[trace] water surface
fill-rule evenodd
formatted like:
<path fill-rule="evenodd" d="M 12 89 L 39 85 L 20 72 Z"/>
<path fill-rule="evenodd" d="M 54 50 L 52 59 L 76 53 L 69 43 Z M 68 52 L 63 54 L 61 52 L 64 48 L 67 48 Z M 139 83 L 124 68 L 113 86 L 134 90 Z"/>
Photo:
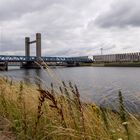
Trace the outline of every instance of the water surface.
<path fill-rule="evenodd" d="M 55 83 L 56 87 L 58 84 L 56 83 L 62 80 L 66 82 L 67 84 L 70 80 L 73 84 L 77 84 L 78 87 L 81 94 L 84 99 L 84 100 L 93 101 L 99 104 L 109 104 L 115 106 L 117 106 L 118 100 L 118 91 L 121 90 L 125 98 L 126 104 L 129 108 L 130 110 L 133 106 L 137 110 L 139 110 L 140 106 L 140 68 L 111 67 L 72 67 L 64 68 L 66 67 L 60 68 L 61 67 L 53 69 L 52 69 L 46 72 L 45 70 L 37 69 L 27 70 L 21 69 L 23 70 L 17 69 L 18 70 L 12 69 L 6 72 L 0 72 L 0 75 L 6 75 L 11 77 L 17 80 L 23 80 L 28 82 L 37 83 L 38 79 L 41 79 L 46 85 L 50 85 L 51 82 Z"/>

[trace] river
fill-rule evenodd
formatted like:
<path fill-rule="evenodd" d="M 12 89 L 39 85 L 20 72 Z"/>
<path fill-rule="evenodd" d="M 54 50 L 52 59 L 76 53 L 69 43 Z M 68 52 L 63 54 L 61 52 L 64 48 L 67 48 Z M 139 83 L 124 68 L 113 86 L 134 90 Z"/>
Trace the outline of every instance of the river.
<path fill-rule="evenodd" d="M 77 85 L 83 99 L 83 100 L 88 101 L 93 101 L 99 104 L 112 106 L 113 108 L 117 108 L 118 102 L 118 91 L 121 90 L 123 95 L 125 99 L 125 103 L 129 110 L 131 111 L 135 110 L 135 111 L 139 112 L 140 108 L 140 68 L 128 67 L 66 67 L 57 67 L 59 68 L 54 68 L 49 70 L 33 69 L 28 70 L 22 69 L 13 69 L 13 68 L 8 71 L 6 71 L 0 72 L 0 75 L 4 76 L 8 76 L 16 80 L 23 80 L 27 82 L 36 83 L 39 81 L 43 81 L 43 82 L 47 87 L 52 81 L 56 87 L 58 86 L 58 82 L 62 81 L 62 80 L 66 82 L 67 84 L 70 80 L 72 83 Z"/>

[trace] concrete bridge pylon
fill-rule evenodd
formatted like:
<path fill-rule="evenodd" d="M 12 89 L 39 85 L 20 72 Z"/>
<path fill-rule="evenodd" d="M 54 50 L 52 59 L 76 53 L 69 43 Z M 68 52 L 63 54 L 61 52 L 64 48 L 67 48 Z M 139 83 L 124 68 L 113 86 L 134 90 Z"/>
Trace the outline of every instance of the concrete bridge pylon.
<path fill-rule="evenodd" d="M 25 55 L 26 57 L 30 57 L 30 48 L 31 50 L 30 44 L 31 44 L 35 43 L 36 45 L 36 56 L 37 58 L 41 58 L 41 33 L 36 33 L 36 40 L 30 41 L 30 37 L 25 37 Z M 32 68 L 41 68 L 34 62 L 26 62 L 21 64 L 21 68 L 27 68 L 25 69 Z"/>
<path fill-rule="evenodd" d="M 25 56 L 29 57 L 30 55 L 30 44 L 36 43 L 36 57 L 41 57 L 41 33 L 36 33 L 36 40 L 32 41 L 30 41 L 30 37 L 25 37 Z"/>

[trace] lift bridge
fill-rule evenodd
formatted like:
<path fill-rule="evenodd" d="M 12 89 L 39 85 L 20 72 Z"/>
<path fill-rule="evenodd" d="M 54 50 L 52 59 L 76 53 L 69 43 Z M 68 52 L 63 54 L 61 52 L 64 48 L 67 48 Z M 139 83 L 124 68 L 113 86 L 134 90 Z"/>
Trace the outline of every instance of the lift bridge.
<path fill-rule="evenodd" d="M 87 57 L 89 56 L 73 57 L 45 57 L 41 56 L 41 35 L 40 33 L 36 33 L 36 40 L 32 41 L 31 42 L 29 37 L 25 37 L 25 56 L 21 56 L 5 55 L 0 55 L 0 70 L 8 70 L 8 64 L 11 63 L 16 63 L 20 64 L 21 68 L 39 68 L 39 66 L 35 63 L 38 62 L 42 62 L 51 64 L 52 62 L 55 65 L 63 65 L 67 66 L 72 65 L 78 65 L 80 63 L 90 63 L 93 61 Z M 30 44 L 34 44 L 32 43 L 36 43 L 36 56 L 30 56 Z"/>

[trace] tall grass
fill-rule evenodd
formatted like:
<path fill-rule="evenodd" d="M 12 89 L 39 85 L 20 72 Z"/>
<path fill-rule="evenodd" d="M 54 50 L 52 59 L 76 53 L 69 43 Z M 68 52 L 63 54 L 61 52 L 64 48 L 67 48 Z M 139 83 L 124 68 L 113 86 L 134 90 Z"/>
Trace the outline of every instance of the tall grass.
<path fill-rule="evenodd" d="M 86 103 L 81 101 L 80 94 L 76 85 L 72 85 L 71 81 L 68 83 L 62 82 L 62 86 L 59 87 L 59 89 L 55 89 L 53 84 L 50 85 L 50 89 L 44 89 L 40 86 L 30 85 L 23 82 L 16 82 L 12 80 L 5 78 L 0 78 L 0 119 L 7 119 L 10 123 L 9 129 L 15 136 L 17 140 L 122 140 L 140 140 L 140 120 L 133 115 L 128 112 L 125 107 L 122 93 L 119 91 L 118 97 L 119 109 L 118 113 L 106 108 L 100 107 L 95 104 Z"/>

